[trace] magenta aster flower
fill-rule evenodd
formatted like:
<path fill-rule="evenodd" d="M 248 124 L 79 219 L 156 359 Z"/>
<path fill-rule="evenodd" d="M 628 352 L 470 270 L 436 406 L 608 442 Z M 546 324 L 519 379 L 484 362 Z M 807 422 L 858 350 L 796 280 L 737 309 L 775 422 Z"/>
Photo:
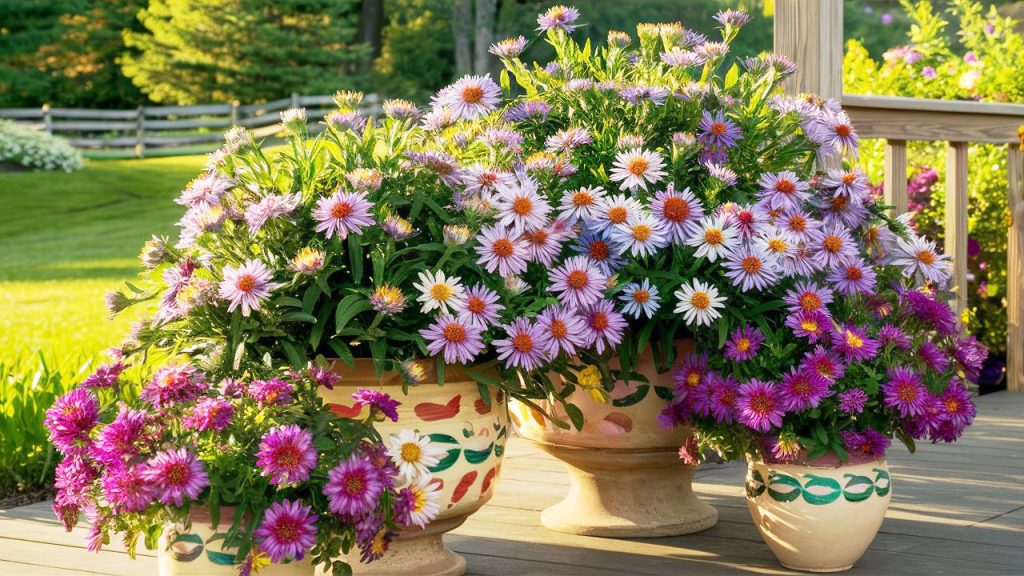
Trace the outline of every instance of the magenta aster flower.
<path fill-rule="evenodd" d="M 465 301 L 456 303 L 455 309 L 460 317 L 483 329 L 493 326 L 499 319 L 500 312 L 505 309 L 505 305 L 499 304 L 499 294 L 479 283 L 465 291 Z"/>
<path fill-rule="evenodd" d="M 976 408 L 970 396 L 970 392 L 958 381 L 954 379 L 939 397 L 941 408 L 941 412 L 945 421 L 957 431 L 957 436 L 965 428 L 972 423 L 976 415 Z"/>
<path fill-rule="evenodd" d="M 833 382 L 843 377 L 845 370 L 845 365 L 839 356 L 835 353 L 826 351 L 820 344 L 813 350 L 806 353 L 801 364 L 801 369 L 806 369 L 816 372 L 828 380 Z"/>
<path fill-rule="evenodd" d="M 539 15 L 537 20 L 538 26 L 538 31 L 545 32 L 553 30 L 563 30 L 568 33 L 572 33 L 576 28 L 574 24 L 579 17 L 580 13 L 576 8 L 568 7 L 561 5 L 555 5 Z"/>
<path fill-rule="evenodd" d="M 882 387 L 885 405 L 898 411 L 901 417 L 918 416 L 924 414 L 928 393 L 921 381 L 921 376 L 908 368 L 900 367 L 888 368 L 889 379 Z"/>
<path fill-rule="evenodd" d="M 252 310 L 260 310 L 261 302 L 269 298 L 271 292 L 282 284 L 272 282 L 273 274 L 260 259 L 248 259 L 239 267 L 226 266 L 223 270 L 223 280 L 219 286 L 219 296 L 230 302 L 228 312 L 232 312 L 237 308 L 241 307 L 243 316 L 249 316 Z"/>
<path fill-rule="evenodd" d="M 380 391 L 361 388 L 351 395 L 357 403 L 379 411 L 393 422 L 397 422 L 399 417 L 397 408 L 401 403 L 395 400 L 388 394 Z"/>
<path fill-rule="evenodd" d="M 311 512 L 311 508 L 298 501 L 283 500 L 272 504 L 265 512 L 259 527 L 252 535 L 259 544 L 259 549 L 269 555 L 272 562 L 279 563 L 287 559 L 301 560 L 311 547 L 315 544 L 317 531 L 315 524 L 319 517 Z"/>
<path fill-rule="evenodd" d="M 914 290 L 901 291 L 899 296 L 900 302 L 908 307 L 912 314 L 922 321 L 932 326 L 940 336 L 950 336 L 956 334 L 958 330 L 956 316 L 948 304 L 935 300 L 934 296 Z"/>
<path fill-rule="evenodd" d="M 280 378 L 275 377 L 268 380 L 261 380 L 253 381 L 248 387 L 248 395 L 258 403 L 260 407 L 275 406 L 283 406 L 291 403 L 293 398 L 294 386 Z"/>
<path fill-rule="evenodd" d="M 691 395 L 696 388 L 703 383 L 710 374 L 708 367 L 708 356 L 706 352 L 700 354 L 692 353 L 684 356 L 673 374 L 673 379 L 675 394 L 682 397 Z"/>
<path fill-rule="evenodd" d="M 734 330 L 725 344 L 725 354 L 726 358 L 738 362 L 746 361 L 754 358 L 757 354 L 765 338 L 763 332 L 758 328 L 745 325 L 741 328 Z"/>
<path fill-rule="evenodd" d="M 578 349 L 586 346 L 585 327 L 583 319 L 573 311 L 561 306 L 550 306 L 542 311 L 536 318 L 537 327 L 542 333 L 547 344 L 546 355 L 552 357 L 562 352 L 571 356 L 576 354 Z"/>
<path fill-rule="evenodd" d="M 572 308 L 581 308 L 597 302 L 602 299 L 602 295 L 607 282 L 607 278 L 590 259 L 584 256 L 575 256 L 567 259 L 563 265 L 550 271 L 549 276 L 550 283 L 549 290 L 560 295 L 560 299 L 568 306 Z"/>
<path fill-rule="evenodd" d="M 205 398 L 198 401 L 190 413 L 183 421 L 183 427 L 200 431 L 221 430 L 225 428 L 230 424 L 235 409 L 231 402 L 218 398 Z"/>
<path fill-rule="evenodd" d="M 98 367 L 96 371 L 88 377 L 82 382 L 81 387 L 94 389 L 111 388 L 117 384 L 120 375 L 126 367 L 122 362 L 118 361 L 110 364 L 104 364 Z"/>
<path fill-rule="evenodd" d="M 344 241 L 350 233 L 360 234 L 363 228 L 374 225 L 374 218 L 370 211 L 374 204 L 367 199 L 368 192 L 356 192 L 352 193 L 344 192 L 339 189 L 332 196 L 319 199 L 311 215 L 319 223 L 314 230 L 324 233 L 329 240 L 335 235 Z"/>
<path fill-rule="evenodd" d="M 784 407 L 788 411 L 797 412 L 817 407 L 823 399 L 830 395 L 829 382 L 816 371 L 792 368 L 784 375 L 782 381 L 778 387 Z"/>
<path fill-rule="evenodd" d="M 90 390 L 83 388 L 78 388 L 59 397 L 47 411 L 44 422 L 49 432 L 49 439 L 61 453 L 67 453 L 80 445 L 89 441 L 89 434 L 98 422 L 100 408 L 98 399 Z"/>
<path fill-rule="evenodd" d="M 874 291 L 876 284 L 876 274 L 873 267 L 864 262 L 860 256 L 846 259 L 832 269 L 827 278 L 828 282 L 832 283 L 838 292 L 847 296 L 852 296 L 858 294 L 868 294 Z"/>
<path fill-rule="evenodd" d="M 118 463 L 107 468 L 100 481 L 104 497 L 118 513 L 140 512 L 152 503 L 155 495 L 155 490 L 144 478 L 144 465 L 130 465 Z"/>
<path fill-rule="evenodd" d="M 252 234 L 255 235 L 269 220 L 289 215 L 301 204 L 302 197 L 300 193 L 295 194 L 271 194 L 248 206 L 244 215 L 245 220 Z"/>
<path fill-rule="evenodd" d="M 141 473 L 143 478 L 155 491 L 157 500 L 166 505 L 183 506 L 186 500 L 195 500 L 209 484 L 208 476 L 201 462 L 187 448 L 177 448 L 159 452 L 147 462 Z"/>
<path fill-rule="evenodd" d="M 885 324 L 879 329 L 878 336 L 879 342 L 882 347 L 887 346 L 891 344 L 896 348 L 905 350 L 910 349 L 911 345 L 910 337 L 900 328 L 891 324 Z"/>
<path fill-rule="evenodd" d="M 887 437 L 869 427 L 861 433 L 851 430 L 846 430 L 840 433 L 840 435 L 849 454 L 863 457 L 878 458 L 883 457 L 891 442 Z"/>
<path fill-rule="evenodd" d="M 865 328 L 847 324 L 837 327 L 832 334 L 832 343 L 834 348 L 841 353 L 847 362 L 854 361 L 864 361 L 875 357 L 880 347 L 878 341 L 868 337 Z"/>
<path fill-rule="evenodd" d="M 428 350 L 433 356 L 443 353 L 445 362 L 450 363 L 468 364 L 485 349 L 481 336 L 482 329 L 462 317 L 458 317 L 445 313 L 436 317 L 435 321 L 429 328 L 420 330 L 419 334 L 427 343 Z"/>
<path fill-rule="evenodd" d="M 528 318 L 518 317 L 511 324 L 503 326 L 507 337 L 503 339 L 497 339 L 492 342 L 498 354 L 498 358 L 502 360 L 505 366 L 509 368 L 518 368 L 529 371 L 540 367 L 548 347 L 546 339 L 546 331 L 541 327 L 530 322 Z"/>
<path fill-rule="evenodd" d="M 726 270 L 725 275 L 732 281 L 733 285 L 738 287 L 744 292 L 754 289 L 762 291 L 777 283 L 779 279 L 779 270 L 777 257 L 761 246 L 749 244 L 740 248 L 733 253 L 726 256 L 724 266 Z"/>
<path fill-rule="evenodd" d="M 808 183 L 800 180 L 794 171 L 783 171 L 776 173 L 763 173 L 758 183 L 762 188 L 757 194 L 763 207 L 770 211 L 799 211 L 810 195 L 807 191 L 809 187 Z"/>
<path fill-rule="evenodd" d="M 814 312 L 802 311 L 791 313 L 786 317 L 785 326 L 789 327 L 797 337 L 807 338 L 810 344 L 814 344 L 831 333 L 833 327 L 831 319 L 824 311 L 819 310 Z"/>
<path fill-rule="evenodd" d="M 777 388 L 773 383 L 756 379 L 752 379 L 738 387 L 737 394 L 736 407 L 738 411 L 738 420 L 745 425 L 759 432 L 767 432 L 774 427 L 781 427 L 784 413 L 782 401 L 778 396 Z"/>
<path fill-rule="evenodd" d="M 155 408 L 162 409 L 194 399 L 207 390 L 208 385 L 203 374 L 199 372 L 192 365 L 173 365 L 162 368 L 155 373 L 150 383 L 145 386 L 139 395 L 141 399 L 151 402 Z"/>
<path fill-rule="evenodd" d="M 581 313 L 584 319 L 584 335 L 587 347 L 594 347 L 599 355 L 607 348 L 614 348 L 621 343 L 624 331 L 628 324 L 622 315 L 614 310 L 614 303 L 603 299 L 583 309 Z"/>
<path fill-rule="evenodd" d="M 943 372 L 948 368 L 950 361 L 946 354 L 931 342 L 925 341 L 918 347 L 917 352 L 918 357 L 932 370 L 939 373 Z"/>
<path fill-rule="evenodd" d="M 262 438 L 257 455 L 257 465 L 262 468 L 261 475 L 270 477 L 270 482 L 279 486 L 307 481 L 317 461 L 317 453 L 312 444 L 312 434 L 296 425 L 290 424 L 271 428 Z"/>
<path fill-rule="evenodd" d="M 528 246 L 526 241 L 503 226 L 489 226 L 482 229 L 476 238 L 478 245 L 475 249 L 479 256 L 477 263 L 485 267 L 488 272 L 492 273 L 496 271 L 503 277 L 518 275 L 526 271 L 527 267 Z"/>
<path fill-rule="evenodd" d="M 56 492 L 52 506 L 53 511 L 69 533 L 76 524 L 80 513 L 87 506 L 92 483 L 97 477 L 97 472 L 80 453 L 72 453 L 67 456 L 57 465 L 55 473 L 55 484 Z"/>
<path fill-rule="evenodd" d="M 95 460 L 109 466 L 117 465 L 138 455 L 149 421 L 149 416 L 143 411 L 130 409 L 122 405 L 114 419 L 99 431 L 94 443 L 89 448 L 89 455 Z"/>
<path fill-rule="evenodd" d="M 728 148 L 736 146 L 738 141 L 744 138 L 740 127 L 730 120 L 726 119 L 722 111 L 718 109 L 713 116 L 708 111 L 704 111 L 699 126 L 701 132 L 698 139 L 707 146 L 717 148 Z"/>
<path fill-rule="evenodd" d="M 661 409 L 656 417 L 656 421 L 662 429 L 670 430 L 678 426 L 684 425 L 688 422 L 692 409 L 690 401 L 687 397 L 675 397 L 673 401 L 667 404 Z"/>
<path fill-rule="evenodd" d="M 309 379 L 319 387 L 325 388 L 329 390 L 333 390 L 335 385 L 342 380 L 341 376 L 334 373 L 329 369 L 316 366 L 306 369 L 306 374 Z"/>
<path fill-rule="evenodd" d="M 654 217 L 662 222 L 669 240 L 676 244 L 683 244 L 689 238 L 700 234 L 701 229 L 700 223 L 704 215 L 704 209 L 700 202 L 688 188 L 681 191 L 676 191 L 671 181 L 664 191 L 656 192 L 650 204 L 650 210 Z"/>
<path fill-rule="evenodd" d="M 853 388 L 839 394 L 838 396 L 840 409 L 850 415 L 857 414 L 863 412 L 864 407 L 868 399 L 868 395 L 865 391 L 858 388 Z"/>
<path fill-rule="evenodd" d="M 979 342 L 975 336 L 971 335 L 966 338 L 961 338 L 957 340 L 953 349 L 953 357 L 960 365 L 967 379 L 972 382 L 976 382 L 980 374 L 980 370 L 984 361 L 988 356 L 988 350 L 984 345 Z"/>
<path fill-rule="evenodd" d="M 771 216 L 769 212 L 757 206 L 740 206 L 732 204 L 722 212 L 726 215 L 730 225 L 734 227 L 741 239 L 748 241 L 767 234 L 773 229 Z"/>
<path fill-rule="evenodd" d="M 719 423 L 732 423 L 736 418 L 736 402 L 739 383 L 733 376 L 720 376 L 714 373 L 709 373 L 694 390 L 693 397 L 693 402 L 695 410 L 702 415 L 712 417 Z"/>
<path fill-rule="evenodd" d="M 349 519 L 361 517 L 375 509 L 384 490 L 384 486 L 377 470 L 369 460 L 357 454 L 352 454 L 329 472 L 328 480 L 323 489 L 323 493 L 328 499 L 328 506 L 331 512 Z"/>
<path fill-rule="evenodd" d="M 387 446 L 381 443 L 376 443 L 364 442 L 358 447 L 357 452 L 373 466 L 381 483 L 387 488 L 393 488 L 400 473 L 396 464 L 389 455 Z"/>

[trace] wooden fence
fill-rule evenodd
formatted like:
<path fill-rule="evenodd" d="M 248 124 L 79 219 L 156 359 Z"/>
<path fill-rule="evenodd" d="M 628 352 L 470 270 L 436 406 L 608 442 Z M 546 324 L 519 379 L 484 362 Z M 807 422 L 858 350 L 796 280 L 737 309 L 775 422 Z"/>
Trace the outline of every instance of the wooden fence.
<path fill-rule="evenodd" d="M 957 287 L 956 310 L 963 311 L 967 303 L 968 149 L 971 143 L 1004 144 L 1007 153 L 1009 210 L 1011 217 L 1007 232 L 1007 307 L 1008 321 L 1007 382 L 1009 390 L 1024 391 L 1024 231 L 1024 160 L 1016 130 L 1024 121 L 1024 105 L 842 94 L 843 0 L 775 0 L 774 51 L 791 57 L 800 70 L 787 81 L 786 90 L 795 94 L 811 92 L 841 100 L 860 137 L 885 139 L 885 192 L 887 203 L 894 205 L 897 211 L 905 210 L 907 202 L 907 141 L 947 141 L 946 174 L 945 252 L 953 257 L 954 281 Z"/>
<path fill-rule="evenodd" d="M 234 126 L 241 126 L 255 130 L 257 136 L 266 136 L 274 133 L 279 129 L 280 111 L 295 107 L 306 107 L 307 118 L 311 123 L 320 120 L 334 108 L 333 97 L 320 95 L 306 96 L 293 93 L 291 97 L 258 104 L 241 105 L 237 102 L 186 106 L 142 106 L 127 110 L 102 110 L 63 108 L 51 108 L 47 105 L 37 108 L 0 109 L 0 117 L 32 125 L 41 130 L 66 137 L 77 148 L 133 148 L 137 157 L 142 157 L 147 148 L 176 147 L 222 141 L 224 131 Z M 368 115 L 379 113 L 379 96 L 371 94 L 365 97 L 363 105 Z"/>

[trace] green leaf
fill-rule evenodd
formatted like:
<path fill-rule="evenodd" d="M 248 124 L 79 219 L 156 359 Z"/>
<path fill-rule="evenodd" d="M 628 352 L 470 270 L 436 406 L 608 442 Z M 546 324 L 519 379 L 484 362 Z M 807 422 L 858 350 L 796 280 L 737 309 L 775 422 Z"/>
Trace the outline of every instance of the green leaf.
<path fill-rule="evenodd" d="M 350 294 L 342 299 L 338 304 L 335 314 L 335 327 L 336 333 L 339 333 L 347 326 L 348 322 L 360 312 L 369 309 L 370 305 L 364 296 L 360 294 Z"/>
<path fill-rule="evenodd" d="M 736 84 L 739 78 L 739 72 L 737 64 L 733 64 L 733 65 L 726 74 L 723 85 L 725 89 L 729 89 L 731 87 Z"/>
<path fill-rule="evenodd" d="M 338 358 L 351 368 L 355 367 L 354 362 L 354 358 L 350 348 L 344 341 L 336 338 L 332 338 L 327 341 L 328 346 L 334 351 Z"/>
<path fill-rule="evenodd" d="M 443 385 L 445 382 L 445 366 L 443 358 L 441 355 L 435 356 L 435 366 L 437 382 L 438 384 Z"/>
<path fill-rule="evenodd" d="M 282 316 L 281 320 L 285 322 L 289 322 L 293 321 L 310 323 L 314 324 L 317 323 L 317 318 L 310 314 L 299 311 L 291 312 Z"/>
<path fill-rule="evenodd" d="M 296 298 L 288 296 L 281 296 L 274 299 L 273 303 L 278 307 L 286 307 L 303 308 L 303 302 Z"/>
<path fill-rule="evenodd" d="M 353 281 L 357 284 L 361 283 L 363 271 L 363 249 L 361 241 L 361 236 L 353 234 L 348 237 L 348 244 L 351 270 Z"/>
<path fill-rule="evenodd" d="M 304 355 L 300 353 L 292 341 L 282 339 L 279 342 L 293 367 L 299 368 L 303 367 L 306 363 Z"/>
<path fill-rule="evenodd" d="M 314 283 L 307 287 L 303 296 L 302 303 L 302 311 L 308 314 L 312 313 L 315 305 L 321 293 L 320 287 Z"/>
<path fill-rule="evenodd" d="M 564 407 L 567 414 L 574 427 L 578 430 L 582 430 L 584 423 L 584 417 L 580 408 L 573 404 L 565 404 Z"/>

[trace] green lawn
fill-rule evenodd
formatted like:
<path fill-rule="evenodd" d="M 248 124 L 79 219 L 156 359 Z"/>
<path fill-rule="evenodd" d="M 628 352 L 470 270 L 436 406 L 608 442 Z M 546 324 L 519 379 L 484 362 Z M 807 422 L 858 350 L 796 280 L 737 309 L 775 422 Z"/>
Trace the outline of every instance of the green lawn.
<path fill-rule="evenodd" d="M 107 320 L 103 300 L 105 292 L 138 273 L 136 256 L 141 245 L 153 233 L 170 234 L 183 209 L 171 201 L 186 182 L 200 171 L 204 162 L 202 155 L 142 160 L 89 161 L 85 170 L 74 174 L 29 172 L 0 174 L 0 360 L 10 361 L 42 350 L 47 357 L 56 359 L 89 357 L 117 342 L 132 319 L 128 313 L 115 321 Z"/>

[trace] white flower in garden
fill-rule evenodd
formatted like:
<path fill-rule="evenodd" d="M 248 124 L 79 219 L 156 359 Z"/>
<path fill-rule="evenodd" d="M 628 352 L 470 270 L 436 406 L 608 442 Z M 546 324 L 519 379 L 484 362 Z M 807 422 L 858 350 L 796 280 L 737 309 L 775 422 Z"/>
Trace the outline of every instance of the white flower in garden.
<path fill-rule="evenodd" d="M 422 303 L 421 312 L 425 313 L 437 309 L 444 314 L 465 304 L 465 291 L 459 276 L 447 277 L 443 271 L 439 270 L 435 272 L 420 272 L 418 276 L 419 282 L 412 285 L 422 293 L 416 300 Z"/>
<path fill-rule="evenodd" d="M 572 224 L 580 220 L 587 222 L 594 220 L 597 214 L 598 204 L 604 197 L 605 193 L 604 188 L 599 187 L 582 187 L 574 191 L 569 189 L 563 193 L 559 207 L 559 217 Z"/>
<path fill-rule="evenodd" d="M 632 217 L 639 214 L 643 209 L 642 205 L 635 199 L 622 194 L 605 197 L 598 198 L 596 210 L 591 212 L 596 214 L 593 219 L 586 221 L 589 230 L 597 232 L 602 231 L 619 224 L 624 224 Z"/>
<path fill-rule="evenodd" d="M 441 492 L 431 476 L 427 474 L 419 477 L 404 489 L 411 493 L 412 507 L 408 510 L 409 520 L 411 524 L 422 528 L 435 519 L 439 513 Z"/>
<path fill-rule="evenodd" d="M 660 249 L 668 245 L 669 241 L 664 224 L 648 212 L 641 212 L 630 217 L 625 223 L 612 226 L 610 237 L 621 253 L 629 253 L 634 256 L 643 257 L 653 255 Z"/>
<path fill-rule="evenodd" d="M 399 477 L 406 482 L 414 482 L 417 478 L 430 476 L 429 468 L 437 465 L 446 452 L 444 448 L 431 442 L 428 436 L 418 434 L 415 430 L 403 429 L 398 434 L 390 434 L 388 454 L 395 463 L 399 470 Z"/>
<path fill-rule="evenodd" d="M 518 235 L 527 230 L 545 227 L 547 221 L 547 217 L 552 208 L 548 203 L 538 192 L 538 181 L 526 173 L 520 172 L 515 182 L 508 184 L 501 182 L 496 183 L 497 196 L 494 203 L 498 211 L 497 217 L 499 224 L 510 228 L 513 234 Z"/>
<path fill-rule="evenodd" d="M 915 236 L 909 239 L 897 238 L 895 250 L 892 255 L 892 265 L 903 267 L 902 274 L 908 278 L 916 276 L 921 277 L 941 285 L 945 284 L 950 278 L 952 266 L 949 255 L 937 253 L 935 242 L 922 237 Z"/>
<path fill-rule="evenodd" d="M 684 315 L 684 319 L 688 325 L 705 326 L 710 326 L 712 322 L 721 316 L 718 309 L 724 307 L 725 298 L 719 296 L 717 288 L 710 283 L 706 284 L 694 278 L 690 284 L 684 283 L 674 294 L 679 301 L 674 311 Z"/>
<path fill-rule="evenodd" d="M 282 285 L 271 282 L 273 275 L 263 262 L 257 259 L 250 259 L 238 267 L 226 266 L 223 271 L 223 279 L 219 287 L 219 296 L 231 302 L 227 311 L 232 312 L 237 308 L 241 307 L 243 316 L 249 316 L 252 310 L 259 310 L 261 302 L 269 298 L 271 291 Z"/>
<path fill-rule="evenodd" d="M 650 284 L 650 280 L 645 277 L 641 283 L 631 283 L 623 287 L 619 300 L 624 302 L 622 312 L 639 319 L 643 316 L 650 318 L 657 312 L 660 302 L 659 292 L 656 286 Z"/>
<path fill-rule="evenodd" d="M 736 230 L 727 224 L 726 215 L 717 216 L 707 216 L 702 219 L 698 234 L 687 240 L 686 244 L 697 248 L 694 257 L 705 257 L 710 262 L 715 262 L 719 257 L 723 258 L 734 250 L 739 244 Z"/>
<path fill-rule="evenodd" d="M 620 189 L 625 190 L 635 190 L 639 187 L 647 191 L 647 184 L 659 182 L 667 174 L 663 169 L 665 165 L 661 155 L 656 152 L 645 150 L 640 147 L 617 153 L 609 179 L 617 182 L 621 182 Z"/>
<path fill-rule="evenodd" d="M 452 85 L 439 92 L 435 99 L 437 104 L 449 109 L 452 115 L 457 118 L 472 120 L 480 118 L 495 109 L 500 100 L 500 89 L 487 74 L 483 76 L 465 76 L 457 81 Z"/>
<path fill-rule="evenodd" d="M 283 128 L 294 133 L 300 133 L 304 131 L 306 127 L 307 119 L 305 108 L 290 108 L 281 112 L 281 123 Z"/>

